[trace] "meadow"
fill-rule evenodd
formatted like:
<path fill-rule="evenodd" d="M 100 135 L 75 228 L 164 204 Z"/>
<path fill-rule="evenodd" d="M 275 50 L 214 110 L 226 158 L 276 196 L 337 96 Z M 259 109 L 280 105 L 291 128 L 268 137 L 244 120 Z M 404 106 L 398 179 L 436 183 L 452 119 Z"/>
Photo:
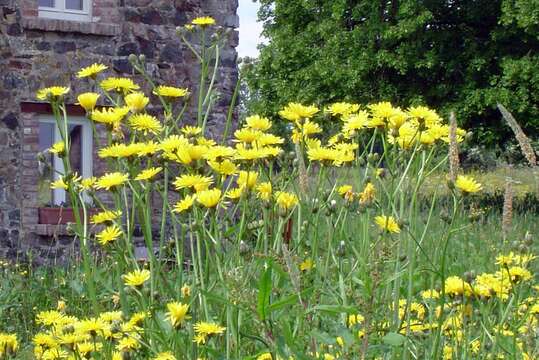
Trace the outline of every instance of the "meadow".
<path fill-rule="evenodd" d="M 63 161 L 65 170 L 52 185 L 69 191 L 76 220 L 72 227 L 81 256 L 66 266 L 40 267 L 3 261 L 0 276 L 0 359 L 338 359 L 533 359 L 538 357 L 539 286 L 535 283 L 537 216 L 531 212 L 513 211 L 512 202 L 519 185 L 504 179 L 504 209 L 483 209 L 479 201 L 491 178 L 462 173 L 457 152 L 473 129 L 461 129 L 426 106 L 401 107 L 385 102 L 370 104 L 336 103 L 325 106 L 289 103 L 272 120 L 251 113 L 234 130 L 230 111 L 223 136 L 211 138 L 207 124 L 215 99 L 213 85 L 219 60 L 220 37 L 208 36 L 215 20 L 200 17 L 178 34 L 200 61 L 202 79 L 195 95 L 188 89 L 154 83 L 145 70 L 143 57 L 131 56 L 130 61 L 152 91 L 146 93 L 130 78 L 103 77 L 107 64 L 93 64 L 76 75 L 88 81 L 88 92 L 77 95 L 98 140 L 98 132 L 106 132 L 107 143 L 100 145 L 99 155 L 108 165 L 108 172 L 86 179 L 71 171 L 64 96 L 71 90 L 61 84 L 38 91 L 37 98 L 51 103 L 62 139 L 49 150 Z M 149 253 L 145 260 L 135 257 L 133 240 L 139 228 Z M 286 122 L 289 133 L 281 137 L 272 132 L 275 120 Z M 189 100 L 196 100 L 196 119 L 186 119 L 185 110 Z M 203 46 L 196 46 L 186 41 L 184 32 L 195 32 Z M 151 97 L 160 104 L 159 115 L 148 112 Z M 89 217 L 88 196 L 101 211 Z M 158 212 L 153 211 L 155 197 L 161 199 Z M 105 98 L 110 107 L 95 105 Z M 323 119 L 334 124 L 328 128 L 321 125 Z M 535 154 L 528 156 L 532 168 Z"/>

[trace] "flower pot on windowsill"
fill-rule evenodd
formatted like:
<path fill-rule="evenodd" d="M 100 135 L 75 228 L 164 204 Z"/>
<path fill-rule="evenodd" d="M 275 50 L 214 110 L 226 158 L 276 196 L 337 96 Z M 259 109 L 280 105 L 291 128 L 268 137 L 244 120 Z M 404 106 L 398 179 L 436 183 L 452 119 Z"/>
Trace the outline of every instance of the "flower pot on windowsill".
<path fill-rule="evenodd" d="M 74 212 L 72 208 L 59 207 L 46 207 L 38 209 L 38 224 L 52 224 L 57 225 L 71 223 L 76 223 L 75 219 Z M 97 213 L 99 209 L 92 209 L 94 208 L 86 210 L 89 217 Z M 78 211 L 80 211 L 80 215 L 82 218 L 83 214 L 82 209 Z"/>

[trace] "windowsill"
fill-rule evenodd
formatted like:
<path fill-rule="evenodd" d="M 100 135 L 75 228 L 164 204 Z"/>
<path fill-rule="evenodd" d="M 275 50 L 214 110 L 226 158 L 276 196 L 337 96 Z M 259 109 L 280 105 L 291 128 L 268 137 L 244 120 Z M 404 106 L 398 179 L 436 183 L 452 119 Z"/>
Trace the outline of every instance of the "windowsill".
<path fill-rule="evenodd" d="M 89 22 L 73 21 L 56 19 L 33 17 L 35 18 L 23 18 L 22 23 L 24 28 L 32 30 L 39 30 L 55 32 L 66 32 L 87 34 L 91 35 L 112 36 L 120 35 L 120 26 L 116 24 L 106 24 L 94 22 Z"/>

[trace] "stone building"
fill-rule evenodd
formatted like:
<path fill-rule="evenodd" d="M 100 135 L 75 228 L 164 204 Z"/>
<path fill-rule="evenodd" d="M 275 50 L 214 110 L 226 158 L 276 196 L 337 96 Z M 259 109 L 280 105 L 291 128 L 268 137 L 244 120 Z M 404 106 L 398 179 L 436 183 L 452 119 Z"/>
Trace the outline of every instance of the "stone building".
<path fill-rule="evenodd" d="M 53 224 L 44 218 L 47 210 L 65 201 L 65 192 L 51 191 L 49 185 L 51 173 L 57 169 L 57 164 L 42 151 L 56 139 L 50 106 L 36 101 L 35 94 L 39 88 L 54 85 L 70 86 L 72 95 L 88 90 L 87 83 L 75 78 L 74 74 L 82 67 L 97 62 L 109 65 L 108 76 L 132 76 L 132 69 L 128 60 L 130 54 L 144 54 L 151 74 L 158 83 L 195 89 L 198 76 L 194 58 L 186 47 L 181 44 L 175 33 L 175 27 L 184 25 L 196 16 L 208 15 L 214 17 L 219 25 L 228 28 L 226 44 L 222 52 L 222 62 L 216 87 L 220 95 L 215 111 L 216 115 L 207 123 L 217 129 L 222 124 L 238 77 L 236 64 L 239 20 L 236 12 L 239 0 L 0 0 L 0 258 L 26 258 L 29 253 L 38 258 L 58 259 L 70 245 L 64 225 Z M 73 142 L 76 153 L 71 154 L 82 176 L 100 175 L 103 170 L 96 156 L 96 148 L 88 136 L 88 125 L 74 98 L 67 98 L 72 133 L 78 140 Z"/>

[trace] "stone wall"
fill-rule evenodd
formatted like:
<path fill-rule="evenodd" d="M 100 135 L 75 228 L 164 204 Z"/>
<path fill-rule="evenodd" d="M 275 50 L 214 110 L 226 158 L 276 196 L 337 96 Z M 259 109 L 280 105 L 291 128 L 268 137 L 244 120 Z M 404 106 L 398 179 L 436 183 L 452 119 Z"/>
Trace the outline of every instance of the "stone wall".
<path fill-rule="evenodd" d="M 85 22 L 45 19 L 38 17 L 37 0 L 0 0 L 0 257 L 23 258 L 31 251 L 39 257 L 57 258 L 65 255 L 65 249 L 69 247 L 60 235 L 65 234 L 65 228 L 38 225 L 37 190 L 37 179 L 38 116 L 48 110 L 35 104 L 36 89 L 52 85 L 70 85 L 73 95 L 88 90 L 86 82 L 73 77 L 79 68 L 98 61 L 109 66 L 108 76 L 132 76 L 132 70 L 127 57 L 132 53 L 144 54 L 152 77 L 159 83 L 190 88 L 195 94 L 198 75 L 194 57 L 175 35 L 175 27 L 184 25 L 195 16 L 208 15 L 215 17 L 218 24 L 228 29 L 226 45 L 222 52 L 222 62 L 216 87 L 221 95 L 215 113 L 208 125 L 217 132 L 222 127 L 237 79 L 236 50 L 238 39 L 237 29 L 239 22 L 236 12 L 239 0 L 93 0 L 92 21 Z M 100 175 L 99 165 L 93 169 L 95 174 Z M 73 104 L 76 100 L 72 97 L 65 102 Z"/>

